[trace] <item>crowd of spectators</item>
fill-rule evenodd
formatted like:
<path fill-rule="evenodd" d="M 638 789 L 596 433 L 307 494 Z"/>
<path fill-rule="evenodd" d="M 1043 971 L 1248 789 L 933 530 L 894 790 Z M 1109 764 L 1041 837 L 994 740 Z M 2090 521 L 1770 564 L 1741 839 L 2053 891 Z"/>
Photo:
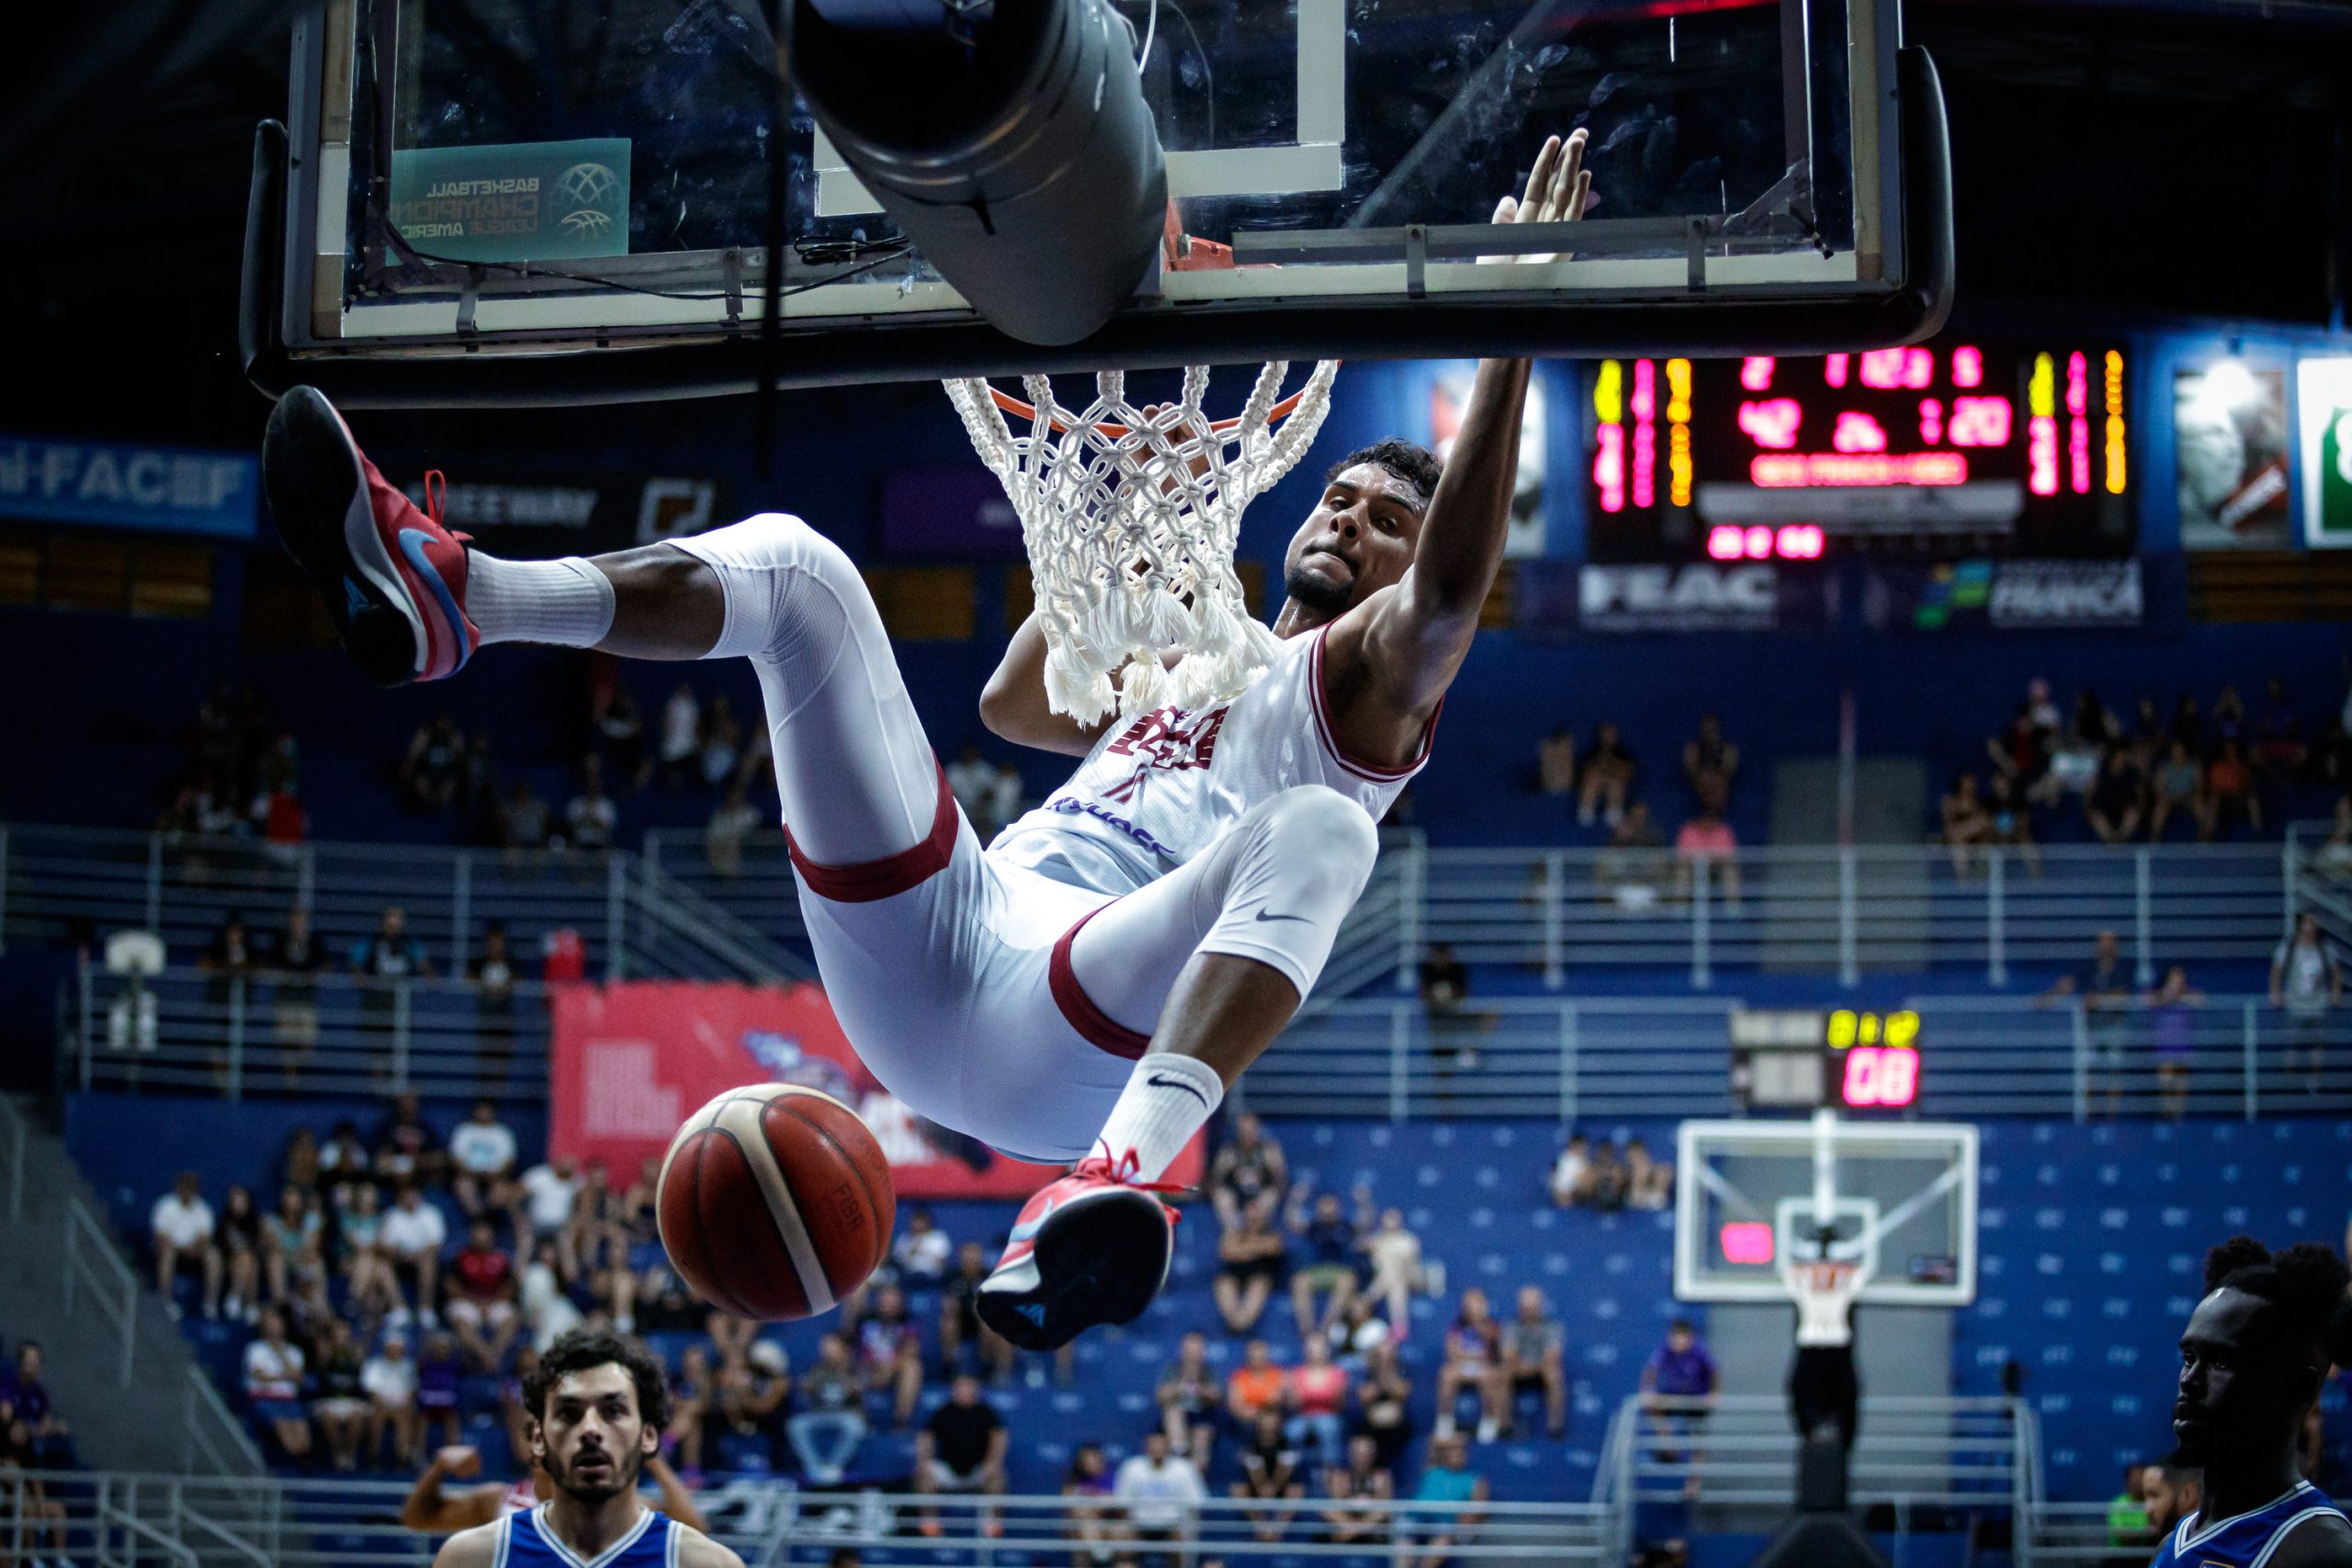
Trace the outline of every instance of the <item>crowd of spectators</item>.
<path fill-rule="evenodd" d="M 1539 742 L 1534 780 L 1539 793 L 1572 803 L 1578 826 L 1601 829 L 1606 837 L 1592 867 L 1594 892 L 1603 900 L 1636 913 L 1668 901 L 1690 899 L 1703 889 L 1736 914 L 1741 899 L 1738 838 L 1730 819 L 1735 785 L 1740 775 L 1741 748 L 1725 736 L 1718 715 L 1701 715 L 1694 734 L 1683 744 L 1679 760 L 1678 803 L 1685 805 L 1670 842 L 1649 802 L 1638 792 L 1645 774 L 1615 722 L 1601 720 L 1582 747 L 1566 728 L 1556 729 Z M 1550 888 L 1540 867 L 1531 895 L 1550 897 L 1566 890 Z"/>
<path fill-rule="evenodd" d="M 1984 741 L 1983 766 L 1956 773 L 1939 807 L 1939 835 L 1960 875 L 1977 871 L 1990 849 L 2014 850 L 2030 871 L 2039 870 L 2038 844 L 2057 829 L 2080 829 L 2086 837 L 2110 845 L 2192 838 L 2207 843 L 2238 829 L 2257 837 L 2277 821 L 2297 788 L 2352 788 L 2352 745 L 2341 716 L 2324 726 L 2313 726 L 2289 700 L 2281 678 L 2267 680 L 2259 704 L 2250 707 L 2235 685 L 2223 685 L 2210 705 L 2185 692 L 2167 707 L 2153 694 L 2139 694 L 2127 719 L 2086 686 L 2064 708 L 2046 680 L 2034 679 L 2004 728 Z M 2352 800 L 2338 806 L 2338 819 L 2352 826 Z"/>
<path fill-rule="evenodd" d="M 167 775 L 156 829 L 173 840 L 210 839 L 255 841 L 276 853 L 292 853 L 309 836 L 310 819 L 300 797 L 300 748 L 294 737 L 271 726 L 259 696 L 251 687 L 223 681 L 203 703 L 184 737 L 179 763 Z"/>
<path fill-rule="evenodd" d="M 0 1370 L 0 1562 L 66 1562 L 67 1531 L 65 1509 L 39 1472 L 74 1468 L 78 1463 L 68 1425 L 54 1408 L 44 1377 L 44 1354 L 40 1342 L 28 1337 L 17 1342 L 12 1358 Z"/>

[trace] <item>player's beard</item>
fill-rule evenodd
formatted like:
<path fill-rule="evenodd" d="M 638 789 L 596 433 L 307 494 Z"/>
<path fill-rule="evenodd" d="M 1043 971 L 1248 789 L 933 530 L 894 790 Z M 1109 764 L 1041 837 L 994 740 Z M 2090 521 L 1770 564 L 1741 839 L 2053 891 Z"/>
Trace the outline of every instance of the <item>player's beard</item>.
<path fill-rule="evenodd" d="M 1327 618 L 1336 617 L 1351 607 L 1355 586 L 1353 579 L 1342 583 L 1334 584 L 1295 570 L 1285 571 L 1284 589 L 1287 597 L 1311 612 Z"/>
<path fill-rule="evenodd" d="M 577 1470 L 579 1452 L 559 1465 L 553 1454 L 549 1454 L 548 1474 L 557 1490 L 584 1505 L 598 1505 L 622 1494 L 635 1491 L 642 1464 L 642 1455 L 634 1447 L 622 1453 L 596 1450 L 605 1462 L 592 1481 L 582 1481 Z"/>

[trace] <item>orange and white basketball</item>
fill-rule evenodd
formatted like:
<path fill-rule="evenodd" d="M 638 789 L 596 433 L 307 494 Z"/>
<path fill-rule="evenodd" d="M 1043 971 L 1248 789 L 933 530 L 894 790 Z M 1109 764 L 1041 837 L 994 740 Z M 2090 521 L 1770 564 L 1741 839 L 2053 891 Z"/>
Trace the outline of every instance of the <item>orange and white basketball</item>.
<path fill-rule="evenodd" d="M 679 1275 L 711 1304 L 725 1312 L 765 1321 L 797 1320 L 824 1312 L 866 1279 L 886 1255 L 895 1219 L 895 1199 L 886 1157 L 872 1134 L 849 1106 L 812 1088 L 773 1083 L 741 1087 L 720 1094 L 686 1121 L 673 1140 L 660 1176 L 657 1213 L 662 1240 Z"/>

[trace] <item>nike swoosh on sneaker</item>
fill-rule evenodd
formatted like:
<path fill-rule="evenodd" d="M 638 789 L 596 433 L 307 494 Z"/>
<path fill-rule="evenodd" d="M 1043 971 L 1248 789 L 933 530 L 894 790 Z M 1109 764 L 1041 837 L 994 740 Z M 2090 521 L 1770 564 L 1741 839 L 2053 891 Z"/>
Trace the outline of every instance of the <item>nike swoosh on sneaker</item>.
<path fill-rule="evenodd" d="M 1013 1310 L 1032 1323 L 1042 1327 L 1046 1309 L 1043 1303 L 1026 1303 L 1015 1306 Z"/>
<path fill-rule="evenodd" d="M 1015 1245 L 1034 1239 L 1046 1221 L 1059 1205 L 1057 1201 L 1049 1201 L 1044 1210 L 1034 1219 L 1017 1223 L 1009 1233 L 1009 1243 Z"/>

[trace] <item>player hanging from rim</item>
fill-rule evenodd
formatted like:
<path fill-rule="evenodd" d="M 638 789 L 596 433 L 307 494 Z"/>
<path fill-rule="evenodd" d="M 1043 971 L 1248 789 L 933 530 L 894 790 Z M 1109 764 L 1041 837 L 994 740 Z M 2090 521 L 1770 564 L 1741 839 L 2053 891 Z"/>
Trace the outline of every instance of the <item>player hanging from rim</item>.
<path fill-rule="evenodd" d="M 535 1475 L 543 1472 L 551 1489 L 546 1500 L 526 1510 L 505 1513 L 451 1535 L 434 1558 L 435 1568 L 541 1568 L 593 1563 L 602 1568 L 744 1568 L 741 1557 L 693 1527 L 642 1504 L 637 1493 L 641 1467 L 656 1453 L 668 1414 L 664 1369 L 640 1344 L 608 1333 L 577 1330 L 560 1337 L 525 1382 Z"/>
<path fill-rule="evenodd" d="M 1802 1442 L 1834 1434 L 1842 1449 L 1850 1450 L 1857 1433 L 1860 1393 L 1854 1359 L 1852 1307 L 1871 1275 L 1860 1263 L 1833 1258 L 1834 1229 L 1823 1225 L 1812 1240 L 1815 1256 L 1810 1260 L 1783 1260 L 1780 1274 L 1797 1306 L 1795 1347 L 1786 1384 L 1792 1424 Z"/>
<path fill-rule="evenodd" d="M 2173 1421 L 2178 1464 L 2202 1468 L 2201 1502 L 2173 1529 L 2152 1560 L 2156 1568 L 2352 1568 L 2352 1523 L 2303 1477 L 2298 1459 L 2306 1420 L 2333 1365 L 2352 1363 L 2352 1270 L 2331 1247 L 2300 1244 L 2275 1254 L 2244 1235 L 2211 1249 L 2204 1264 L 2205 1294 L 2192 1313 L 2179 1340 L 2181 1361 Z"/>
<path fill-rule="evenodd" d="M 1441 701 L 1470 649 L 1509 529 L 1528 362 L 1484 360 L 1448 465 L 1406 441 L 1385 441 L 1342 459 L 1287 549 L 1277 660 L 1239 698 L 1200 713 L 1170 708 L 1084 728 L 1047 707 L 1044 637 L 1033 619 L 1016 633 L 981 702 L 984 722 L 1007 739 L 1086 758 L 1069 784 L 983 851 L 946 788 L 860 575 L 840 549 L 797 517 L 765 513 L 709 533 L 590 559 L 509 562 L 470 548 L 381 479 L 322 396 L 297 389 L 275 411 L 264 453 L 271 510 L 365 674 L 387 685 L 454 674 L 481 643 L 535 640 L 650 660 L 749 657 L 762 683 L 789 849 L 820 975 L 843 1030 L 874 1076 L 919 1113 L 1021 1158 L 1078 1167 L 1032 1197 L 981 1296 L 982 1321 L 1019 1347 L 1050 1350 L 1094 1323 L 1132 1321 L 1166 1278 L 1172 1220 L 1151 1191 L 1235 1079 L 1280 1032 L 1315 981 L 1376 856 L 1376 820 L 1426 760 Z M 1565 221 L 1581 214 L 1589 187 L 1581 132 L 1544 142 L 1521 198 L 1503 197 L 1496 221 Z"/>
<path fill-rule="evenodd" d="M 444 1488 L 447 1479 L 469 1479 L 481 1473 L 481 1452 L 469 1444 L 440 1448 L 404 1501 L 399 1519 L 403 1528 L 422 1533 L 445 1534 L 489 1524 L 509 1514 L 527 1511 L 554 1496 L 554 1486 L 544 1468 L 533 1461 L 525 1476 L 511 1483 L 491 1483 L 455 1491 Z M 706 1532 L 708 1525 L 690 1493 L 658 1451 L 645 1459 L 644 1470 L 660 1490 L 662 1512 L 680 1523 Z"/>

